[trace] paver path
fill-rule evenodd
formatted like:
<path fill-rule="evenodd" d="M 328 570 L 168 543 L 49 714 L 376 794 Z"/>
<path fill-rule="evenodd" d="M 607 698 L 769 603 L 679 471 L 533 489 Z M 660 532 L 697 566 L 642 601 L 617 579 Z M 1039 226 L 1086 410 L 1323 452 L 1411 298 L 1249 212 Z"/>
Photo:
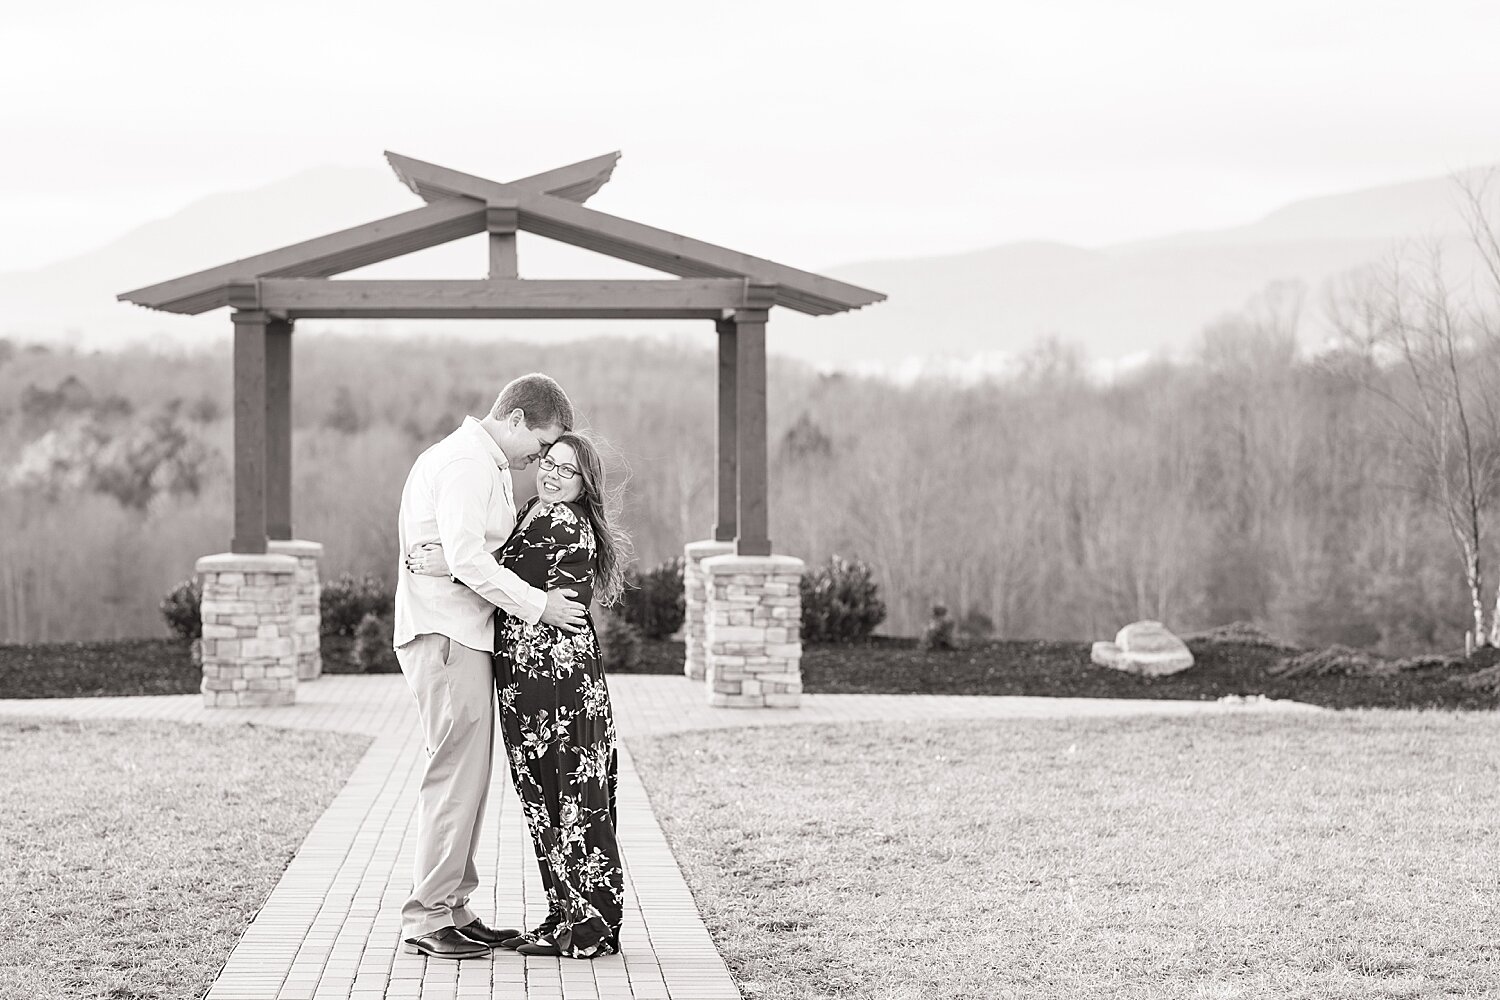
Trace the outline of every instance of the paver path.
<path fill-rule="evenodd" d="M 501 951 L 488 960 L 433 961 L 399 952 L 399 909 L 410 888 L 416 795 L 424 755 L 413 701 L 401 676 L 330 675 L 298 688 L 298 704 L 285 708 L 205 709 L 197 695 L 90 699 L 0 700 L 0 716 L 61 716 L 73 718 L 146 718 L 218 725 L 253 724 L 370 734 L 375 741 L 317 823 L 239 942 L 208 995 L 209 1000 L 453 1000 L 486 997 L 532 1000 L 715 1000 L 740 997 L 679 872 L 626 747 L 621 746 L 619 823 L 627 897 L 621 954 L 590 962 L 527 957 Z M 807 695 L 797 710 L 714 709 L 706 705 L 702 685 L 681 677 L 624 675 L 608 678 L 621 737 L 721 727 L 825 722 L 1226 713 L 1317 709 L 1291 703 L 1233 703 L 945 696 Z M 496 768 L 478 866 L 495 876 L 482 882 L 474 906 L 482 914 L 494 913 L 495 925 L 534 926 L 547 910 L 519 805 L 502 765 Z"/>

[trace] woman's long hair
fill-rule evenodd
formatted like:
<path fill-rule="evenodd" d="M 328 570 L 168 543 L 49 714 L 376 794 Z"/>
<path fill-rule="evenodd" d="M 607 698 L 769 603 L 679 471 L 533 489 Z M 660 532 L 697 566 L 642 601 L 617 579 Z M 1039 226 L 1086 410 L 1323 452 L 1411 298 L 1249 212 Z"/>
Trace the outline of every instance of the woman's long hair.
<path fill-rule="evenodd" d="M 595 535 L 596 545 L 595 599 L 603 606 L 610 606 L 617 602 L 624 589 L 625 572 L 632 550 L 631 540 L 618 524 L 622 503 L 624 481 L 611 488 L 607 485 L 603 463 L 598 447 L 591 438 L 578 431 L 568 431 L 559 436 L 553 444 L 566 443 L 573 448 L 583 480 L 583 490 L 576 502 L 584 507 Z"/>

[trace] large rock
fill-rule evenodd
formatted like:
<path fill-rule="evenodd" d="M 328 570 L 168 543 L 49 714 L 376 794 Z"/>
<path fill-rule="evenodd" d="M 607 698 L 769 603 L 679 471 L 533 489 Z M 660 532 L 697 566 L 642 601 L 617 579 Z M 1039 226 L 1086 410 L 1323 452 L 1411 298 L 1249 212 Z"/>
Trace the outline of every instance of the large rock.
<path fill-rule="evenodd" d="M 1173 674 L 1192 667 L 1194 663 L 1193 656 L 1184 643 L 1159 622 L 1146 620 L 1132 623 L 1118 631 L 1115 642 L 1099 641 L 1093 644 L 1091 656 L 1092 662 L 1101 666 L 1133 673 L 1154 676 Z"/>

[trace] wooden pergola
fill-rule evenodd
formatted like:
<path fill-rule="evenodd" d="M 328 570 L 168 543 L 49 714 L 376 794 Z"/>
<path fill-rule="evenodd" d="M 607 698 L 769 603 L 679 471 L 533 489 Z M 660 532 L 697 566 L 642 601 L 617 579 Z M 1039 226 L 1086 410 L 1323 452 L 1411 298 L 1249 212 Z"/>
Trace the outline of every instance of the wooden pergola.
<path fill-rule="evenodd" d="M 733 541 L 739 555 L 768 555 L 765 331 L 770 309 L 778 305 L 811 315 L 831 314 L 882 301 L 883 294 L 593 210 L 582 205 L 610 179 L 619 152 L 503 183 L 387 152 L 386 157 L 400 179 L 427 203 L 424 207 L 121 294 L 121 300 L 168 312 L 194 315 L 229 305 L 234 328 L 234 553 L 265 553 L 270 540 L 292 539 L 291 428 L 292 334 L 298 319 L 701 319 L 714 321 L 719 341 L 715 540 Z M 533 233 L 678 276 L 659 280 L 539 280 L 518 278 L 516 232 Z M 489 275 L 487 280 L 328 280 L 330 276 L 479 233 L 489 232 Z"/>

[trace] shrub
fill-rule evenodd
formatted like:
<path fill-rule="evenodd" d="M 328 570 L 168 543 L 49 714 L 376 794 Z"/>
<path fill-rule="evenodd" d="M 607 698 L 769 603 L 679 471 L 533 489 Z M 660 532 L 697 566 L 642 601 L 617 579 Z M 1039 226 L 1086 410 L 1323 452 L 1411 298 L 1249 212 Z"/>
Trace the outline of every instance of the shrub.
<path fill-rule="evenodd" d="M 1184 635 L 1183 641 L 1194 644 L 1250 646 L 1286 652 L 1297 652 L 1299 647 L 1277 637 L 1255 623 L 1241 620 Z"/>
<path fill-rule="evenodd" d="M 321 631 L 327 634 L 354 636 L 367 614 L 390 618 L 394 612 L 394 592 L 382 581 L 371 574 L 357 579 L 347 572 L 335 580 L 326 582 L 322 586 L 320 601 Z"/>
<path fill-rule="evenodd" d="M 1394 672 L 1433 670 L 1451 670 L 1468 666 L 1470 661 L 1460 654 L 1428 654 L 1396 659 L 1390 663 L 1390 669 Z"/>
<path fill-rule="evenodd" d="M 196 639 L 201 637 L 201 585 L 195 578 L 181 581 L 165 596 L 159 606 L 169 628 L 175 635 L 185 639 Z"/>
<path fill-rule="evenodd" d="M 1464 677 L 1459 681 L 1467 688 L 1500 694 L 1500 666 L 1491 665 Z"/>
<path fill-rule="evenodd" d="M 1309 651 L 1283 659 L 1268 669 L 1273 675 L 1285 677 L 1308 676 L 1375 676 L 1394 672 L 1389 663 L 1366 652 L 1341 645 L 1334 645 L 1325 649 Z"/>
<path fill-rule="evenodd" d="M 935 605 L 932 609 L 932 617 L 925 629 L 920 642 L 921 648 L 928 651 L 953 650 L 957 648 L 956 637 L 956 621 L 950 616 L 946 607 L 942 605 Z"/>
<path fill-rule="evenodd" d="M 597 622 L 596 633 L 601 649 L 601 664 L 607 673 L 631 672 L 639 668 L 641 660 L 641 637 L 638 629 L 621 615 L 613 610 L 606 610 Z"/>
<path fill-rule="evenodd" d="M 684 561 L 682 556 L 667 560 L 645 574 L 638 574 L 633 567 L 626 575 L 626 590 L 622 596 L 620 610 L 627 622 L 635 626 L 643 636 L 653 639 L 663 639 L 675 633 L 682 625 L 685 618 Z"/>
<path fill-rule="evenodd" d="M 364 615 L 356 628 L 352 658 L 364 673 L 399 673 L 400 667 L 393 649 L 393 619 L 387 615 L 381 615 L 371 612 Z"/>
<path fill-rule="evenodd" d="M 977 639 L 988 639 L 995 633 L 996 629 L 995 623 L 991 617 L 978 609 L 969 609 L 958 623 L 957 628 L 961 634 Z"/>
<path fill-rule="evenodd" d="M 866 639 L 886 616 L 886 606 L 879 596 L 870 565 L 855 559 L 846 559 L 834 554 L 827 564 L 804 574 L 800 587 L 802 614 L 801 638 L 807 643 L 850 643 Z"/>

